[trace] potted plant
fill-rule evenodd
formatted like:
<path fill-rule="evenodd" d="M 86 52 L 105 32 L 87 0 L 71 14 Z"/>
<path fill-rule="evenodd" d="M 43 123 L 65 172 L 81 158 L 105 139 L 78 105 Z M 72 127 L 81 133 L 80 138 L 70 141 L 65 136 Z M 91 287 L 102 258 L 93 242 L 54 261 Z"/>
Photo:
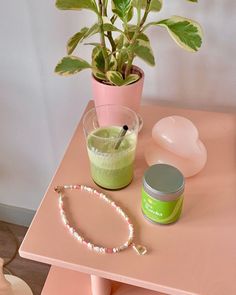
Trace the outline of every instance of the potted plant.
<path fill-rule="evenodd" d="M 78 32 L 70 38 L 67 44 L 67 55 L 56 65 L 55 73 L 66 76 L 75 74 L 85 69 L 92 69 L 92 74 L 93 96 L 96 105 L 107 104 L 120 104 L 130 107 L 136 111 L 138 110 L 142 93 L 144 74 L 142 70 L 134 65 L 133 62 L 136 57 L 140 58 L 151 66 L 155 66 L 155 60 L 148 36 L 146 34 L 149 27 L 153 26 L 165 28 L 170 35 L 179 46 L 188 51 L 195 52 L 200 48 L 202 41 L 202 33 L 200 25 L 195 21 L 179 16 L 173 16 L 166 19 L 149 22 L 146 21 L 149 13 L 156 13 L 160 11 L 162 7 L 162 0 L 114 0 L 110 3 L 106 0 L 56 0 L 56 8 L 63 10 L 76 10 L 87 9 L 94 13 L 97 17 L 97 22 L 91 27 L 84 27 Z M 80 57 L 73 54 L 74 50 L 81 42 L 88 46 L 92 46 L 91 55 L 91 62 L 86 61 Z M 96 34 L 99 35 L 99 42 L 88 42 L 87 39 Z M 199 0 L 186 0 L 192 2 L 196 2 Z"/>

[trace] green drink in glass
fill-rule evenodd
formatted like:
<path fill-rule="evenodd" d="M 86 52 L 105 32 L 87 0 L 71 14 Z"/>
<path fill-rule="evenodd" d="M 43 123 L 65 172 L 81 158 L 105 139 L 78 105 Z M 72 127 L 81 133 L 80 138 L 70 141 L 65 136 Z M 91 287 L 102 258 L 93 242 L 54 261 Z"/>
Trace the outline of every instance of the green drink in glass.
<path fill-rule="evenodd" d="M 96 184 L 107 189 L 120 189 L 128 185 L 132 181 L 133 175 L 133 169 L 137 139 L 138 123 L 136 114 L 131 110 L 124 107 L 113 105 L 108 105 L 106 106 L 102 106 L 91 110 L 84 118 L 84 128 L 86 137 L 87 149 L 90 162 L 90 167 L 92 178 Z M 106 117 L 100 109 L 105 108 L 107 114 L 113 113 L 113 116 Z M 122 133 L 123 125 L 128 126 L 128 130 Z M 88 126 L 92 127 L 88 131 Z"/>

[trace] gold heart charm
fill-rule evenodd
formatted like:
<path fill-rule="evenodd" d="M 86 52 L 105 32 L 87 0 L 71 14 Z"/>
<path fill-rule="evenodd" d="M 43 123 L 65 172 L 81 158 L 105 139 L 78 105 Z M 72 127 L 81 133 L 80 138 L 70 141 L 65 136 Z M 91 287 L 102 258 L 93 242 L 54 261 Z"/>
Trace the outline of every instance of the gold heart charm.
<path fill-rule="evenodd" d="M 141 255 L 145 255 L 147 252 L 147 250 L 145 246 L 139 245 L 135 245 L 134 243 L 133 248 L 136 252 L 137 254 Z"/>
<path fill-rule="evenodd" d="M 56 186 L 58 187 L 54 187 L 54 191 L 58 193 L 62 193 L 64 188 L 62 187 L 64 186 Z"/>

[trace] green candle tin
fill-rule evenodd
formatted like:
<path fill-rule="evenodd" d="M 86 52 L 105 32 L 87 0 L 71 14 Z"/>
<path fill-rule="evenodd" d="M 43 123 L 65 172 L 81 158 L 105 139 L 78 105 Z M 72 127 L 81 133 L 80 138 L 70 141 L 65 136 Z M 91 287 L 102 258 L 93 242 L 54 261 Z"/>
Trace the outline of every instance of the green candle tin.
<path fill-rule="evenodd" d="M 176 168 L 170 165 L 164 164 L 156 164 L 151 166 L 145 171 L 143 179 L 142 196 L 142 211 L 145 217 L 150 221 L 161 224 L 169 224 L 174 222 L 178 220 L 180 216 L 182 209 L 183 200 L 184 184 L 184 177 L 182 173 Z"/>

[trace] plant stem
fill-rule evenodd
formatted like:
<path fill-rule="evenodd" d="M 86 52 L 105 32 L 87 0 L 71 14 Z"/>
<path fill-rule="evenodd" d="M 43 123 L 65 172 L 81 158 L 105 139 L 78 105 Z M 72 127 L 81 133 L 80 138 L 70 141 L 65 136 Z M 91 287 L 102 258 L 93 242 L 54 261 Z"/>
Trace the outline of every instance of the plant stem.
<path fill-rule="evenodd" d="M 107 1 L 105 0 L 102 4 L 102 12 L 103 16 L 107 16 Z"/>
<path fill-rule="evenodd" d="M 117 15 L 114 14 L 111 18 L 110 20 L 112 24 L 114 24 L 117 18 Z"/>
<path fill-rule="evenodd" d="M 130 54 L 128 60 L 128 62 L 125 69 L 125 80 L 129 75 L 131 70 L 132 64 L 134 58 L 134 54 Z"/>
<path fill-rule="evenodd" d="M 108 31 L 106 37 L 108 38 L 111 45 L 111 50 L 112 52 L 116 51 L 116 46 L 113 38 L 112 35 L 111 31 Z M 105 3 L 103 5 L 103 15 L 107 17 L 107 0 L 105 0 Z"/>
<path fill-rule="evenodd" d="M 147 3 L 143 17 L 140 23 L 140 29 L 141 29 L 146 20 L 148 15 L 151 2 L 151 0 L 147 0 Z"/>
<path fill-rule="evenodd" d="M 108 62 L 108 55 L 106 47 L 104 32 L 103 27 L 103 21 L 102 17 L 103 13 L 103 5 L 102 0 L 99 0 L 99 7 L 100 13 L 98 14 L 98 18 L 100 30 L 100 39 L 102 51 L 105 63 L 105 74 L 108 70 L 109 65 Z"/>
<path fill-rule="evenodd" d="M 139 6 L 137 8 L 137 24 L 136 29 L 132 38 L 130 42 L 130 44 L 128 48 L 128 62 L 125 69 L 125 80 L 129 75 L 131 70 L 134 57 L 134 48 L 137 36 L 139 35 L 140 26 L 141 18 L 141 7 L 139 3 Z"/>
<path fill-rule="evenodd" d="M 111 46 L 111 48 L 112 52 L 116 52 L 116 45 L 112 36 L 112 35 L 111 31 L 108 31 L 107 34 L 107 36 L 110 42 Z M 114 56 L 116 55 L 114 54 L 113 54 Z"/>
<path fill-rule="evenodd" d="M 137 13 L 138 17 L 137 26 L 134 34 L 131 41 L 130 42 L 129 50 L 130 52 L 128 62 L 125 71 L 125 79 L 129 75 L 131 70 L 132 64 L 134 58 L 134 54 L 133 52 L 136 41 L 137 38 L 141 31 L 142 27 L 146 20 L 148 15 L 151 2 L 151 0 L 147 0 L 147 3 L 143 17 L 141 18 L 141 9 L 140 5 L 137 9 Z"/>

